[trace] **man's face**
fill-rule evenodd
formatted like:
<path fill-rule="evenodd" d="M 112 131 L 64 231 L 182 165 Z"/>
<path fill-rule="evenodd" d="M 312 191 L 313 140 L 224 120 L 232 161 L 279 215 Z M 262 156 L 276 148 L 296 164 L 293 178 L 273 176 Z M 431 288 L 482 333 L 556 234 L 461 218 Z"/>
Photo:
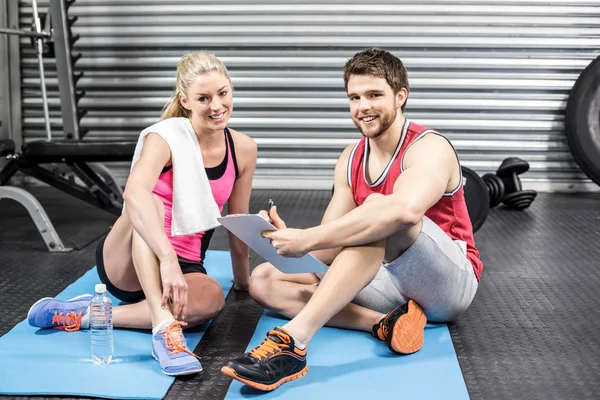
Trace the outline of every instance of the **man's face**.
<path fill-rule="evenodd" d="M 347 94 L 349 101 L 352 120 L 364 137 L 371 138 L 376 138 L 385 132 L 394 122 L 397 116 L 398 110 L 405 100 L 398 95 L 394 94 L 392 89 L 384 78 L 380 78 L 372 75 L 351 75 L 348 81 L 347 88 Z"/>

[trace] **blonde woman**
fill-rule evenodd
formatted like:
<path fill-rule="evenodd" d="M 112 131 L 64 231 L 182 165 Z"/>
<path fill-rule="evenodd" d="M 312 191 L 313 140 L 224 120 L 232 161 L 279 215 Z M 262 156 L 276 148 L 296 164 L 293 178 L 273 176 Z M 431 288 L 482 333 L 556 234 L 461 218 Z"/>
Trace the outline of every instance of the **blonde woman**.
<path fill-rule="evenodd" d="M 202 161 L 214 200 L 220 212 L 226 202 L 230 213 L 247 213 L 257 155 L 257 144 L 248 136 L 227 127 L 233 107 L 232 86 L 228 71 L 222 62 L 210 53 L 191 53 L 182 57 L 177 68 L 176 90 L 164 109 L 161 122 L 148 128 L 140 155 L 133 166 L 124 191 L 125 209 L 107 236 L 99 244 L 96 254 L 99 277 L 112 295 L 128 304 L 113 309 L 113 325 L 119 328 L 152 329 L 153 356 L 160 362 L 163 373 L 170 375 L 194 374 L 202 369 L 198 360 L 186 345 L 181 327 L 198 325 L 216 316 L 224 306 L 223 292 L 217 281 L 206 274 L 203 261 L 213 230 L 182 236 L 172 234 L 174 195 L 185 193 L 183 188 L 174 190 L 174 178 L 180 165 L 180 175 L 191 176 L 183 162 L 173 163 L 174 150 L 159 132 L 166 129 L 171 138 L 186 132 L 198 141 Z M 28 318 L 30 325 L 42 328 L 85 329 L 89 327 L 89 304 L 92 297 L 87 295 L 65 302 L 44 298 L 32 306 Z M 229 235 L 235 290 L 247 290 L 249 285 L 249 250 L 238 238 Z M 187 186 L 198 184 L 192 180 Z M 193 199 L 199 201 L 213 199 Z"/>

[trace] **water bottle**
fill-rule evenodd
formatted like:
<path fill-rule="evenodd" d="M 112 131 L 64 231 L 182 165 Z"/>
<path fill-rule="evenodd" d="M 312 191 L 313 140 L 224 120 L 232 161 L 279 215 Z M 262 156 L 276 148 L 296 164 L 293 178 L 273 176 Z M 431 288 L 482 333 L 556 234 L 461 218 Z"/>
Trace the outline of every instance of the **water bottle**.
<path fill-rule="evenodd" d="M 114 351 L 113 336 L 112 311 L 112 302 L 106 293 L 106 285 L 102 284 L 98 284 L 94 287 L 96 293 L 91 302 L 90 320 L 91 338 L 91 350 L 92 360 L 94 364 L 109 364 L 112 360 Z"/>

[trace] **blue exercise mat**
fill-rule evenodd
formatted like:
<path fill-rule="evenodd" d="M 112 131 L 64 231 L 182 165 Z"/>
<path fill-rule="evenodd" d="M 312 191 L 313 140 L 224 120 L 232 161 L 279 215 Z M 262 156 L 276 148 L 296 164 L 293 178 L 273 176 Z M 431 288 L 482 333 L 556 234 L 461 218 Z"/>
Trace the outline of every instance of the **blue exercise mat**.
<path fill-rule="evenodd" d="M 422 349 L 416 353 L 406 356 L 398 356 L 390 352 L 385 343 L 374 339 L 367 333 L 326 327 L 321 329 L 310 342 L 308 350 L 308 373 L 302 378 L 284 384 L 274 391 L 265 393 L 233 380 L 225 399 L 230 400 L 251 398 L 270 399 L 280 398 L 288 400 L 321 399 L 375 399 L 379 398 L 402 399 L 469 399 L 469 397 L 447 326 L 428 324 L 425 331 L 425 343 Z M 288 321 L 265 313 L 261 318 L 249 345 L 248 350 L 260 344 L 268 331 L 276 326 L 282 326 Z"/>
<path fill-rule="evenodd" d="M 151 355 L 151 331 L 124 330 L 118 329 L 114 331 L 115 357 L 110 365 L 96 365 L 92 363 L 90 352 L 90 331 L 66 332 L 54 329 L 39 329 L 31 327 L 25 319 L 0 339 L 0 394 L 25 395 L 69 395 L 127 399 L 163 399 L 175 378 L 163 374 L 158 363 Z M 232 287 L 232 273 L 229 252 L 221 251 L 209 251 L 206 255 L 205 266 L 209 275 L 218 281 L 226 294 Z M 60 299 L 69 299 L 81 294 L 93 293 L 95 284 L 100 283 L 96 268 L 93 268 L 57 296 Z M 189 348 L 193 350 L 202 338 L 208 324 L 184 331 Z M 113 299 L 113 304 L 117 304 L 118 300 Z"/>

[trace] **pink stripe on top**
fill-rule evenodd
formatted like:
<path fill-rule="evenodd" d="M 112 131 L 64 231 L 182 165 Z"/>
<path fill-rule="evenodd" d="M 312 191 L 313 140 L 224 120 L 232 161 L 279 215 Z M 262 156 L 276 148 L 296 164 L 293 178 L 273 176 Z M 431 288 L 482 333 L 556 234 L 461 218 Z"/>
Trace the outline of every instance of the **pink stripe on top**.
<path fill-rule="evenodd" d="M 163 203 L 165 209 L 164 228 L 165 232 L 178 256 L 188 260 L 198 262 L 202 261 L 202 240 L 206 232 L 200 232 L 194 235 L 171 237 L 172 204 L 173 186 L 173 168 L 171 168 L 161 174 L 155 187 L 152 192 L 159 197 Z M 231 138 L 229 130 L 225 128 L 226 148 L 226 167 L 222 175 L 213 180 L 209 175 L 209 182 L 213 196 L 217 204 L 220 211 L 222 212 L 224 205 L 228 200 L 231 194 L 236 178 L 236 169 L 234 157 L 233 142 Z M 207 172 L 214 169 L 210 167 Z"/>

